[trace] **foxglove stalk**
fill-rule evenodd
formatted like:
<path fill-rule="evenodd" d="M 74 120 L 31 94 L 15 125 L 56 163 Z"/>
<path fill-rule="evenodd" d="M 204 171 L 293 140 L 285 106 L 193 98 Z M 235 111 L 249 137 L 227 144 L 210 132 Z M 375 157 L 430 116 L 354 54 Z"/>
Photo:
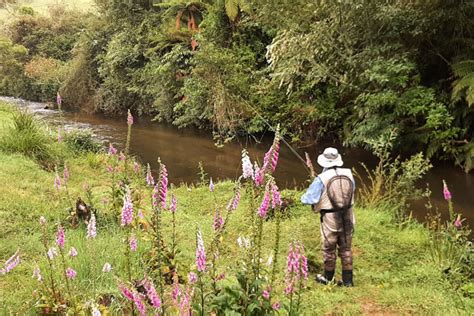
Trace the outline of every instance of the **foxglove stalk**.
<path fill-rule="evenodd" d="M 150 280 L 147 280 L 144 285 L 145 288 L 147 293 L 147 296 L 152 306 L 156 309 L 162 308 L 161 307 L 161 300 L 158 295 L 154 286 Z"/>
<path fill-rule="evenodd" d="M 214 231 L 218 231 L 219 230 L 223 227 L 224 223 L 224 220 L 219 211 L 219 209 L 216 209 L 216 211 L 214 215 L 213 227 Z"/>
<path fill-rule="evenodd" d="M 209 188 L 210 192 L 214 192 L 215 187 L 213 181 L 212 182 L 212 178 L 211 176 L 210 181 Z"/>
<path fill-rule="evenodd" d="M 200 230 L 198 230 L 197 235 L 197 239 L 196 258 L 196 262 L 197 270 L 200 272 L 204 272 L 206 268 L 206 256 L 202 234 Z"/>
<path fill-rule="evenodd" d="M 272 203 L 272 208 L 274 209 L 282 205 L 281 195 L 276 184 L 274 183 L 271 184 Z"/>
<path fill-rule="evenodd" d="M 69 171 L 69 170 L 66 164 L 64 166 L 63 172 L 63 176 L 64 184 L 66 185 L 69 179 L 70 174 Z"/>
<path fill-rule="evenodd" d="M 188 279 L 189 283 L 194 284 L 197 282 L 198 278 L 197 274 L 193 272 L 189 272 L 188 277 Z"/>
<path fill-rule="evenodd" d="M 124 284 L 120 284 L 119 287 L 119 289 L 123 296 L 129 300 L 132 301 L 134 300 L 134 296 L 132 291 L 127 288 Z"/>
<path fill-rule="evenodd" d="M 171 213 L 175 213 L 177 208 L 177 200 L 174 194 L 172 194 L 171 202 L 170 207 L 170 211 Z"/>
<path fill-rule="evenodd" d="M 180 291 L 178 276 L 177 278 L 176 273 L 173 277 L 173 289 L 171 293 L 171 296 L 173 301 L 176 306 L 178 305 L 178 300 L 181 294 L 181 289 Z"/>
<path fill-rule="evenodd" d="M 262 218 L 265 218 L 267 214 L 269 208 L 270 200 L 270 195 L 267 189 L 264 194 L 264 197 L 258 211 L 258 215 Z"/>
<path fill-rule="evenodd" d="M 458 229 L 460 229 L 462 226 L 461 214 L 460 216 L 459 214 L 454 222 L 454 226 Z"/>
<path fill-rule="evenodd" d="M 134 292 L 133 295 L 133 300 L 141 316 L 146 316 L 146 307 L 143 302 L 142 299 L 142 295 L 136 292 Z"/>
<path fill-rule="evenodd" d="M 120 152 L 119 157 L 118 156 L 119 161 L 125 161 L 126 159 L 126 157 L 124 153 L 122 152 Z"/>
<path fill-rule="evenodd" d="M 59 93 L 58 91 L 56 98 L 56 102 L 58 106 L 59 109 L 61 109 L 62 102 L 62 98 L 60 94 Z"/>
<path fill-rule="evenodd" d="M 58 130 L 57 135 L 58 133 L 57 138 L 58 143 L 61 143 L 63 139 L 61 132 L 61 130 L 59 127 Z"/>
<path fill-rule="evenodd" d="M 131 224 L 133 220 L 133 202 L 132 204 L 130 189 L 127 188 L 126 194 L 125 194 L 124 198 L 124 202 L 122 210 L 121 219 L 121 226 L 127 226 Z"/>
<path fill-rule="evenodd" d="M 47 254 L 49 260 L 53 260 L 57 255 L 57 251 L 55 247 L 52 247 L 48 249 Z"/>
<path fill-rule="evenodd" d="M 138 174 L 140 171 L 140 165 L 136 162 L 134 162 L 133 165 L 133 169 L 135 174 Z"/>
<path fill-rule="evenodd" d="M 286 281 L 285 294 L 288 295 L 292 294 L 295 290 L 295 285 L 299 282 L 303 280 L 307 280 L 308 276 L 308 272 L 307 259 L 304 253 L 304 248 L 300 242 L 295 241 L 290 244 L 289 250 L 287 258 Z"/>
<path fill-rule="evenodd" d="M 146 181 L 147 185 L 152 186 L 156 185 L 155 184 L 155 182 L 151 172 L 151 169 L 149 164 L 147 164 Z"/>
<path fill-rule="evenodd" d="M 444 198 L 446 201 L 450 201 L 452 198 L 452 196 L 445 181 L 443 179 L 443 192 Z"/>
<path fill-rule="evenodd" d="M 137 239 L 135 235 L 132 235 L 130 238 L 129 243 L 131 251 L 135 252 L 137 249 Z"/>
<path fill-rule="evenodd" d="M 96 236 L 96 219 L 94 214 L 92 214 L 88 224 L 87 227 L 87 234 L 86 238 L 89 239 L 95 238 Z"/>
<path fill-rule="evenodd" d="M 69 252 L 69 256 L 73 258 L 77 256 L 78 254 L 78 253 L 75 247 L 71 247 L 70 251 Z"/>
<path fill-rule="evenodd" d="M 254 176 L 254 172 L 250 159 L 246 150 L 244 149 L 242 152 L 242 175 L 244 179 L 253 178 Z"/>
<path fill-rule="evenodd" d="M 264 172 L 274 172 L 276 168 L 278 161 L 280 146 L 280 136 L 279 129 L 277 129 L 273 143 L 271 147 L 267 152 L 264 157 L 264 160 L 262 168 Z"/>
<path fill-rule="evenodd" d="M 61 187 L 61 180 L 58 174 L 56 173 L 55 177 L 54 184 L 55 189 L 59 191 Z"/>
<path fill-rule="evenodd" d="M 64 248 L 65 240 L 65 233 L 63 228 L 61 224 L 60 226 L 59 224 L 56 236 L 56 243 L 59 247 L 59 248 L 63 249 Z"/>
<path fill-rule="evenodd" d="M 73 279 L 75 278 L 77 274 L 75 270 L 74 270 L 70 267 L 69 266 L 66 270 L 66 275 L 69 279 Z"/>
<path fill-rule="evenodd" d="M 111 144 L 113 143 L 109 143 L 109 147 L 108 154 L 112 156 L 116 155 L 117 153 L 117 149 Z"/>
<path fill-rule="evenodd" d="M 10 272 L 12 270 L 20 263 L 20 259 L 19 250 L 18 250 L 8 259 L 7 260 L 4 265 L 4 268 L 1 269 L 1 274 L 5 274 Z"/>
<path fill-rule="evenodd" d="M 168 187 L 167 189 L 168 183 L 168 175 L 166 166 L 163 164 L 161 164 L 160 170 L 159 181 L 160 179 L 159 196 L 159 204 L 160 202 L 162 208 L 166 210 L 166 203 L 167 193 Z"/>
<path fill-rule="evenodd" d="M 129 126 L 133 125 L 134 121 L 133 117 L 129 109 L 128 108 L 127 117 L 127 123 Z"/>
<path fill-rule="evenodd" d="M 42 282 L 43 280 L 43 278 L 41 274 L 40 268 L 37 265 L 33 271 L 33 273 L 32 278 L 36 279 L 38 281 Z"/>
<path fill-rule="evenodd" d="M 264 180 L 264 167 L 260 168 L 259 167 L 257 163 L 255 161 L 254 167 L 255 171 L 254 172 L 254 181 L 256 186 L 260 186 L 263 184 Z"/>

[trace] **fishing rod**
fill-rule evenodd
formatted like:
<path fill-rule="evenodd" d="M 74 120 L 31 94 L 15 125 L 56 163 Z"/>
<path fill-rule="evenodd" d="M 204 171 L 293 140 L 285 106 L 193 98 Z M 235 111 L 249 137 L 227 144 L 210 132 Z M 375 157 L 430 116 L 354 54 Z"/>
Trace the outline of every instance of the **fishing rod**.
<path fill-rule="evenodd" d="M 285 139 L 283 135 L 281 135 L 281 139 L 282 141 L 290 150 L 303 164 L 305 168 L 308 172 L 312 176 L 312 172 L 308 166 L 306 162 L 298 153 Z M 274 128 L 254 107 L 245 100 L 244 99 L 245 104 L 247 104 L 255 113 L 268 127 L 271 131 L 275 132 Z"/>

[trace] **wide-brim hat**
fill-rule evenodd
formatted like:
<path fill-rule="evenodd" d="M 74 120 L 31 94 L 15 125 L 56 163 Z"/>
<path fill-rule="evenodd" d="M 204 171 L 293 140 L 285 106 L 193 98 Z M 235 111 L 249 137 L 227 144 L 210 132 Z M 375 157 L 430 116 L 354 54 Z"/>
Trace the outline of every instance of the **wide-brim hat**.
<path fill-rule="evenodd" d="M 317 161 L 320 166 L 324 168 L 337 167 L 341 167 L 343 164 L 342 158 L 337 149 L 335 148 L 329 147 L 324 150 L 324 151 L 320 156 L 319 154 Z"/>

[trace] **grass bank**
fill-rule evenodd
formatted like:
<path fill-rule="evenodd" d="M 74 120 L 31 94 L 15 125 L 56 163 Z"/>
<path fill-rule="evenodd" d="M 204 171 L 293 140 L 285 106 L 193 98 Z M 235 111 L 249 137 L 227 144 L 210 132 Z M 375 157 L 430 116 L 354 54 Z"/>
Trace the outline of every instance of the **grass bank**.
<path fill-rule="evenodd" d="M 117 285 L 117 277 L 122 278 L 125 274 L 125 263 L 123 257 L 123 232 L 112 219 L 104 199 L 110 187 L 110 177 L 103 162 L 107 159 L 106 154 L 71 154 L 64 148 L 66 160 L 70 171 L 69 193 L 72 198 L 85 197 L 83 186 L 86 182 L 93 191 L 93 203 L 98 210 L 97 236 L 94 240 L 86 239 L 86 229 L 83 223 L 73 230 L 66 221 L 69 200 L 59 197 L 53 185 L 55 173 L 44 169 L 35 161 L 25 155 L 0 153 L 0 254 L 0 262 L 4 262 L 19 248 L 22 262 L 9 273 L 0 277 L 0 308 L 4 314 L 34 314 L 35 304 L 39 300 L 38 281 L 32 278 L 33 270 L 38 264 L 45 275 L 47 270 L 38 219 L 45 216 L 54 237 L 54 223 L 62 222 L 66 228 L 66 249 L 74 245 L 79 255 L 69 261 L 77 273 L 72 285 L 82 302 L 97 301 L 102 297 L 112 294 L 118 301 L 121 297 Z M 322 259 L 320 250 L 319 217 L 311 212 L 308 207 L 296 202 L 288 208 L 282 221 L 281 250 L 278 259 L 279 276 L 273 299 L 284 302 L 283 283 L 287 249 L 290 240 L 302 240 L 310 261 L 310 279 L 302 296 L 302 309 L 304 315 L 333 314 L 429 314 L 443 315 L 472 314 L 473 302 L 458 295 L 430 260 L 428 252 L 428 230 L 418 223 L 410 222 L 401 229 L 393 220 L 393 215 L 382 209 L 364 209 L 356 206 L 355 212 L 357 220 L 354 238 L 354 260 L 355 288 L 324 287 L 314 282 L 315 273 L 319 271 Z M 233 183 L 229 181 L 216 184 L 214 197 L 206 186 L 183 185 L 170 188 L 179 201 L 176 215 L 178 247 L 180 251 L 178 273 L 190 271 L 194 265 L 196 227 L 201 227 L 206 247 L 211 240 L 214 203 L 224 204 L 233 196 Z M 248 202 L 244 195 L 240 204 L 231 217 L 223 241 L 217 269 L 230 277 L 222 282 L 234 282 L 232 276 L 243 253 L 237 242 L 238 237 L 247 234 Z M 137 231 L 138 249 L 132 256 L 132 274 L 136 279 L 143 275 L 144 258 L 148 256 L 151 242 L 145 232 L 147 228 L 146 223 Z M 140 195 L 134 197 L 136 207 L 147 215 L 150 211 L 149 191 L 140 175 L 132 180 L 135 186 L 141 188 Z M 4 136 L 12 122 L 12 109 L 3 103 L 0 107 L 0 137 Z M 168 243 L 171 230 L 171 213 L 163 212 L 164 241 Z M 265 262 L 272 251 L 273 237 L 263 240 L 262 256 Z M 273 236 L 275 221 L 269 220 L 264 223 L 265 236 Z M 302 192 L 284 191 L 282 196 L 298 201 Z M 112 273 L 102 273 L 102 267 L 106 261 L 112 265 Z M 121 313 L 119 307 L 113 301 L 110 309 L 115 313 Z"/>

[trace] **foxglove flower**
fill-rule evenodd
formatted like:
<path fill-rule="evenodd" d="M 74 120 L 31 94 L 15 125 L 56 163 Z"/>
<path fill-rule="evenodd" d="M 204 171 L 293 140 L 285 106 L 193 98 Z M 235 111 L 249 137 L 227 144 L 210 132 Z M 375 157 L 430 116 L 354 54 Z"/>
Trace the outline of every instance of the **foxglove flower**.
<path fill-rule="evenodd" d="M 146 181 L 149 186 L 154 186 L 155 182 L 151 172 L 151 169 L 149 164 L 147 164 Z"/>
<path fill-rule="evenodd" d="M 73 279 L 75 278 L 77 274 L 75 270 L 74 270 L 70 267 L 69 266 L 66 270 L 66 275 L 69 279 Z"/>
<path fill-rule="evenodd" d="M 197 274 L 193 272 L 190 272 L 188 275 L 188 279 L 189 283 L 193 284 L 197 282 L 197 278 L 198 278 Z"/>
<path fill-rule="evenodd" d="M 276 184 L 272 183 L 271 187 L 272 201 L 272 208 L 274 209 L 277 207 L 282 205 L 281 195 Z"/>
<path fill-rule="evenodd" d="M 127 188 L 126 194 L 125 194 L 124 198 L 124 202 L 122 210 L 121 219 L 121 226 L 127 226 L 131 224 L 133 220 L 133 204 L 131 198 L 130 189 Z"/>
<path fill-rule="evenodd" d="M 146 316 L 146 308 L 142 300 L 142 295 L 136 292 L 134 292 L 133 295 L 133 300 L 141 316 Z"/>
<path fill-rule="evenodd" d="M 69 256 L 74 258 L 75 257 L 79 254 L 78 253 L 75 247 L 71 247 L 70 251 L 69 252 Z"/>
<path fill-rule="evenodd" d="M 120 152 L 119 157 L 118 156 L 119 161 L 125 161 L 126 159 L 126 157 L 124 153 L 122 152 Z"/>
<path fill-rule="evenodd" d="M 49 260 L 53 260 L 56 255 L 57 257 L 57 251 L 55 247 L 50 247 L 52 248 L 49 248 L 47 252 L 47 257 L 48 255 Z"/>
<path fill-rule="evenodd" d="M 238 206 L 241 196 L 240 190 L 240 186 L 239 186 L 235 189 L 235 193 L 231 200 L 229 201 L 227 206 L 227 210 L 232 211 L 236 210 Z"/>
<path fill-rule="evenodd" d="M 308 272 L 307 259 L 304 253 L 304 248 L 301 243 L 297 242 L 292 242 L 290 246 L 287 258 L 287 265 L 285 283 L 286 281 L 286 286 L 284 291 L 287 296 L 295 291 L 295 286 L 301 279 L 306 280 L 308 279 Z"/>
<path fill-rule="evenodd" d="M 166 166 L 163 164 L 161 164 L 159 179 L 159 199 L 158 201 L 163 209 L 166 209 L 166 202 L 168 186 L 168 175 Z"/>
<path fill-rule="evenodd" d="M 216 232 L 217 231 L 222 228 L 224 224 L 224 220 L 221 215 L 218 209 L 216 209 L 216 211 L 214 215 L 213 228 Z"/>
<path fill-rule="evenodd" d="M 279 302 L 275 302 L 272 306 L 273 310 L 279 310 L 281 306 Z"/>
<path fill-rule="evenodd" d="M 153 307 L 157 309 L 161 308 L 161 300 L 157 293 L 155 288 L 151 281 L 149 280 L 147 280 L 144 285 L 145 288 L 147 293 L 147 296 Z"/>
<path fill-rule="evenodd" d="M 215 187 L 213 181 L 212 182 L 212 178 L 211 176 L 210 181 L 209 188 L 210 192 L 214 192 Z"/>
<path fill-rule="evenodd" d="M 177 305 L 179 296 L 181 295 L 181 289 L 180 291 L 178 276 L 177 278 L 176 273 L 173 277 L 173 289 L 171 293 L 171 296 L 173 301 L 175 305 Z"/>
<path fill-rule="evenodd" d="M 278 161 L 280 146 L 280 136 L 278 128 L 275 134 L 275 136 L 274 141 L 271 147 L 267 152 L 264 157 L 264 160 L 262 168 L 264 172 L 270 171 L 273 172 L 275 171 Z"/>
<path fill-rule="evenodd" d="M 270 297 L 270 291 L 268 290 L 264 290 L 262 294 L 263 298 L 267 299 L 267 301 Z"/>
<path fill-rule="evenodd" d="M 315 176 L 316 175 L 315 170 L 310 157 L 308 153 L 306 152 L 305 151 L 306 165 L 310 171 L 311 175 L 311 176 Z"/>
<path fill-rule="evenodd" d="M 255 168 L 254 175 L 254 181 L 256 186 L 260 186 L 263 184 L 264 180 L 264 168 L 260 169 L 257 163 L 255 161 L 254 170 Z"/>
<path fill-rule="evenodd" d="M 126 298 L 131 301 L 135 300 L 134 299 L 134 295 L 132 291 L 127 288 L 124 284 L 120 284 L 119 287 L 120 290 L 122 294 Z"/>
<path fill-rule="evenodd" d="M 270 200 L 270 195 L 267 189 L 264 194 L 264 197 L 258 211 L 258 215 L 262 218 L 265 218 L 267 214 L 269 208 Z"/>
<path fill-rule="evenodd" d="M 454 222 L 454 226 L 458 229 L 460 229 L 462 226 L 461 214 L 460 216 L 459 214 Z"/>
<path fill-rule="evenodd" d="M 56 102 L 59 108 L 61 108 L 62 102 L 62 98 L 60 94 L 59 93 L 58 91 L 56 98 Z"/>
<path fill-rule="evenodd" d="M 131 251 L 135 252 L 137 249 L 137 239 L 135 235 L 132 235 L 130 238 L 129 243 Z"/>
<path fill-rule="evenodd" d="M 20 258 L 19 251 L 18 249 L 5 263 L 3 268 L 0 270 L 3 275 L 9 272 L 15 268 L 20 262 Z"/>
<path fill-rule="evenodd" d="M 87 235 L 86 237 L 87 239 L 91 239 L 96 237 L 96 219 L 94 214 L 91 214 L 91 217 L 87 226 Z"/>
<path fill-rule="evenodd" d="M 127 123 L 130 127 L 134 122 L 134 120 L 132 115 L 129 109 L 128 108 L 127 117 Z"/>
<path fill-rule="evenodd" d="M 117 149 L 111 144 L 113 143 L 109 143 L 109 147 L 108 154 L 112 156 L 116 155 L 117 153 Z"/>
<path fill-rule="evenodd" d="M 244 179 L 251 178 L 255 177 L 254 176 L 254 172 L 250 159 L 246 150 L 244 149 L 242 152 L 242 175 Z"/>
<path fill-rule="evenodd" d="M 172 194 L 171 202 L 170 207 L 170 211 L 171 213 L 175 213 L 177 208 L 177 200 L 174 194 Z"/>
<path fill-rule="evenodd" d="M 114 167 L 111 165 L 107 165 L 106 169 L 107 167 L 107 172 L 112 173 L 114 172 Z"/>
<path fill-rule="evenodd" d="M 56 236 L 56 243 L 59 247 L 59 248 L 63 249 L 64 248 L 65 240 L 65 233 L 63 228 L 61 224 L 60 226 L 59 224 Z"/>
<path fill-rule="evenodd" d="M 55 177 L 54 184 L 55 189 L 59 191 L 61 187 L 61 180 L 58 174 L 56 173 Z"/>
<path fill-rule="evenodd" d="M 200 230 L 198 230 L 197 235 L 197 241 L 196 258 L 196 262 L 197 270 L 200 272 L 204 272 L 206 268 L 206 256 L 202 234 Z"/>
<path fill-rule="evenodd" d="M 111 271 L 112 269 L 112 267 L 110 263 L 106 262 L 103 267 L 102 270 L 102 272 L 107 273 Z"/>
<path fill-rule="evenodd" d="M 443 191 L 444 199 L 447 201 L 451 200 L 452 196 L 445 181 L 443 179 Z"/>
<path fill-rule="evenodd" d="M 140 171 L 140 165 L 136 162 L 134 162 L 133 165 L 133 169 L 135 174 L 138 174 Z"/>
<path fill-rule="evenodd" d="M 41 282 L 43 279 L 42 275 L 41 274 L 40 268 L 37 265 L 33 271 L 32 279 L 33 278 L 37 279 L 36 280 Z"/>

